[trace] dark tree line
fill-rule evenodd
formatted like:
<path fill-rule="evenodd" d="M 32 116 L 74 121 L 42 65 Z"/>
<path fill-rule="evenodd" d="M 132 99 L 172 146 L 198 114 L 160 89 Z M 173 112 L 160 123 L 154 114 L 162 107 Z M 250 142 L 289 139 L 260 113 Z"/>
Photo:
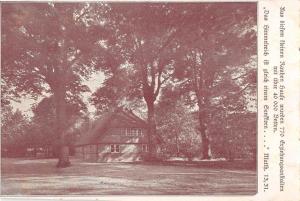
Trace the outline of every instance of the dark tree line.
<path fill-rule="evenodd" d="M 1 74 L 2 106 L 9 107 L 10 102 L 25 95 L 35 98 L 42 96 L 50 96 L 50 99 L 44 99 L 34 111 L 34 117 L 31 121 L 40 127 L 52 125 L 56 129 L 46 135 L 58 139 L 56 143 L 59 148 L 58 167 L 67 167 L 70 163 L 68 157 L 68 132 L 87 112 L 81 101 L 81 93 L 90 90 L 81 83 L 98 70 L 105 73 L 105 81 L 91 97 L 91 103 L 95 105 L 99 114 L 112 107 L 121 106 L 130 107 L 137 111 L 144 111 L 147 117 L 150 146 L 149 159 L 157 159 L 158 147 L 164 147 L 163 150 L 173 150 L 178 156 L 182 151 L 187 155 L 197 152 L 203 159 L 208 159 L 214 151 L 213 141 L 218 134 L 225 142 L 240 134 L 246 135 L 255 127 L 255 123 L 245 121 L 245 126 L 234 125 L 234 118 L 251 116 L 250 98 L 255 98 L 256 72 L 256 5 L 251 3 L 89 3 L 68 4 L 64 3 L 43 3 L 39 4 L 3 4 L 2 9 L 2 49 L 2 69 Z M 43 111 L 46 101 L 51 111 Z M 174 138 L 175 143 L 169 141 Z M 233 130 L 239 133 L 234 135 Z"/>

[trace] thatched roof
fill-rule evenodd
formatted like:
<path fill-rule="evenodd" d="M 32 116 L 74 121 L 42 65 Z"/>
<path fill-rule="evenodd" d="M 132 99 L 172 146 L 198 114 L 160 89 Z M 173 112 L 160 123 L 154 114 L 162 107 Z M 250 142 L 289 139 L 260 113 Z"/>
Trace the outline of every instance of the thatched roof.
<path fill-rule="evenodd" d="M 118 116 L 122 115 L 127 118 L 133 121 L 134 123 L 134 127 L 143 128 L 147 128 L 147 126 L 146 122 L 137 116 L 131 111 L 129 110 L 125 110 L 122 108 L 118 108 L 112 111 L 111 111 L 104 114 L 98 119 L 94 122 L 92 127 L 87 133 L 82 135 L 77 141 L 75 144 L 76 146 L 92 144 L 100 143 L 102 138 L 105 133 L 107 129 L 111 127 L 111 122 Z M 120 143 L 118 141 L 120 140 L 116 139 L 116 143 Z M 129 125 L 125 127 L 130 127 L 130 125 Z"/>

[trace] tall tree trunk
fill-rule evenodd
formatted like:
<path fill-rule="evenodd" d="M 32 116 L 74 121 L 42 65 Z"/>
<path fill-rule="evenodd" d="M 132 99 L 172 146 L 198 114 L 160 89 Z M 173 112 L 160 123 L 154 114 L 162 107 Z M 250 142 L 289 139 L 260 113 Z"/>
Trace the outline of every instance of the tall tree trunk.
<path fill-rule="evenodd" d="M 58 138 L 58 153 L 59 151 L 58 158 L 58 162 L 56 166 L 59 168 L 62 168 L 70 166 L 69 153 L 69 149 L 67 144 L 65 131 L 66 127 L 66 120 L 67 122 L 66 115 L 66 102 L 65 98 L 66 92 L 65 86 L 59 85 L 61 86 L 58 86 L 54 94 L 55 101 L 56 115 L 56 122 Z"/>
<path fill-rule="evenodd" d="M 148 116 L 147 120 L 148 126 L 148 132 L 149 150 L 149 155 L 151 159 L 156 159 L 156 127 L 155 118 L 154 113 L 155 115 L 154 105 L 154 101 L 148 100 L 146 100 L 147 106 L 148 113 L 147 111 Z"/>
<path fill-rule="evenodd" d="M 199 128 L 201 139 L 201 158 L 204 159 L 209 159 L 211 158 L 210 153 L 210 147 L 209 140 L 205 123 L 206 115 L 207 115 L 205 111 L 204 110 L 207 105 L 207 94 L 205 89 L 205 85 L 204 74 L 203 70 L 196 68 L 196 64 L 194 67 L 193 82 L 194 80 L 194 90 L 197 98 L 197 102 L 199 110 L 198 114 Z"/>
<path fill-rule="evenodd" d="M 175 138 L 176 146 L 176 157 L 179 157 L 180 156 L 179 145 L 179 141 L 177 131 L 176 134 Z"/>
<path fill-rule="evenodd" d="M 204 122 L 204 113 L 200 111 L 199 112 L 199 127 L 201 138 L 201 145 L 202 143 L 201 151 L 202 159 L 209 159 L 211 158 L 210 153 L 209 139 L 207 134 L 207 130 L 205 125 Z"/>

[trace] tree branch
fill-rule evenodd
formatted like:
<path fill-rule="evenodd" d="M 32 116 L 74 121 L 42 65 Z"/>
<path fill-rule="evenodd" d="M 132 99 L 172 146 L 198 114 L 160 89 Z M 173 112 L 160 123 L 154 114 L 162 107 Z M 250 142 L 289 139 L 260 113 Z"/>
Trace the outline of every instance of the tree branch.
<path fill-rule="evenodd" d="M 75 56 L 75 58 L 71 61 L 70 62 L 72 63 L 69 64 L 71 68 L 76 62 L 77 61 L 79 60 L 81 55 L 82 55 L 82 52 L 79 53 L 79 54 Z"/>
<path fill-rule="evenodd" d="M 79 21 L 84 15 L 88 13 L 88 9 L 84 9 L 86 10 L 81 14 L 79 15 L 77 19 L 75 19 L 76 22 L 80 22 Z"/>
<path fill-rule="evenodd" d="M 154 92 L 154 97 L 156 98 L 158 96 L 162 83 L 161 79 L 162 71 L 159 71 L 157 78 L 157 86 Z"/>
<path fill-rule="evenodd" d="M 246 73 L 241 75 L 234 78 L 232 78 L 232 80 L 236 80 L 240 78 L 244 77 L 250 74 L 252 72 L 250 71 Z"/>

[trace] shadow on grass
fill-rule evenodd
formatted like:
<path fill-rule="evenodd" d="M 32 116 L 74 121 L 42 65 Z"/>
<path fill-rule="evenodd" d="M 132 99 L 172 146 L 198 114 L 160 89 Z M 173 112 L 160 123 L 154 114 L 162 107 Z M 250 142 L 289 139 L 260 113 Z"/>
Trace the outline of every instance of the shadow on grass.
<path fill-rule="evenodd" d="M 257 167 L 257 164 L 255 160 L 238 160 L 234 161 L 189 161 L 191 162 L 185 161 L 173 161 L 143 162 L 134 162 L 133 164 L 153 165 L 170 166 L 174 166 L 191 167 L 206 168 L 219 169 L 238 170 L 247 170 L 256 171 Z"/>

